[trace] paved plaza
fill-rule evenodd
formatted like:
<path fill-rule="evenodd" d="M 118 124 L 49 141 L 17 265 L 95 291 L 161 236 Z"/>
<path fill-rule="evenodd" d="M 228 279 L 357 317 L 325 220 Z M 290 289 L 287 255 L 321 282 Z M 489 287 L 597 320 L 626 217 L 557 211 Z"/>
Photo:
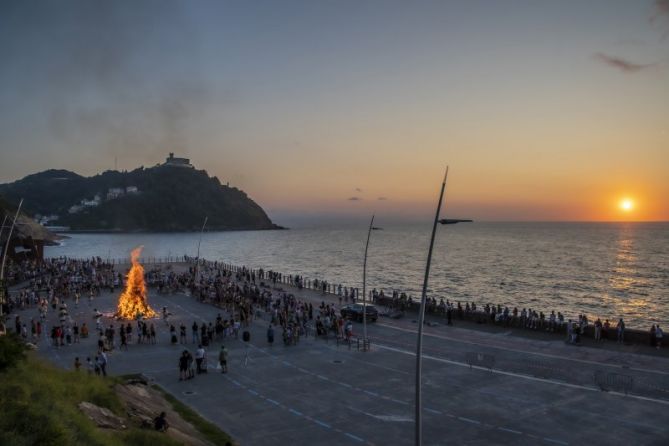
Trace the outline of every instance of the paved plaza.
<path fill-rule="evenodd" d="M 528 445 L 604 444 L 669 445 L 669 359 L 665 356 L 640 355 L 623 348 L 597 348 L 568 346 L 558 338 L 532 339 L 504 331 L 489 332 L 434 324 L 426 327 L 423 364 L 424 444 L 499 444 Z M 219 373 L 214 366 L 221 341 L 208 346 L 210 372 L 188 381 L 178 382 L 178 357 L 184 346 L 169 344 L 168 329 L 162 320 L 154 320 L 158 333 L 157 345 L 132 344 L 127 351 L 109 353 L 108 371 L 113 374 L 143 373 L 231 435 L 242 445 L 347 445 L 413 445 L 414 383 L 416 324 L 410 316 L 397 320 L 383 318 L 368 327 L 373 348 L 367 353 L 329 339 L 302 338 L 297 346 L 284 346 L 278 329 L 277 340 L 271 348 L 264 337 L 268 324 L 266 316 L 251 323 L 251 343 L 230 339 L 223 341 L 230 352 L 228 375 Z M 62 367 L 72 368 L 75 355 L 82 360 L 95 354 L 97 338 L 94 330 L 93 307 L 108 314 L 114 312 L 117 296 L 105 292 L 90 305 L 82 300 L 76 309 L 69 303 L 71 317 L 90 326 L 92 336 L 75 345 L 54 348 L 43 338 L 39 343 L 39 353 Z M 160 295 L 151 289 L 149 302 L 158 312 L 164 305 L 172 314 L 170 321 L 176 326 L 185 323 L 190 343 L 192 322 L 213 322 L 219 312 L 227 319 L 227 313 L 184 294 Z M 318 302 L 331 298 L 303 289 L 300 297 Z M 37 316 L 36 308 L 19 313 L 24 321 Z M 354 331 L 360 335 L 363 325 L 355 323 Z M 50 308 L 49 321 L 58 317 Z M 105 325 L 118 322 L 105 318 Z M 186 345 L 192 352 L 196 345 Z"/>

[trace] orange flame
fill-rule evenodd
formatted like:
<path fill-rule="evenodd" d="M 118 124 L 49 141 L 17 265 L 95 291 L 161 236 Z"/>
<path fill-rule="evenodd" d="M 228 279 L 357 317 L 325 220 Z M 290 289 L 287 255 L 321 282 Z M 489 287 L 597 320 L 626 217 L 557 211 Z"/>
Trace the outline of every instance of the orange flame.
<path fill-rule="evenodd" d="M 144 246 L 140 246 L 131 251 L 131 257 L 132 265 L 126 277 L 126 285 L 125 289 L 119 298 L 117 310 L 117 317 L 125 319 L 135 319 L 139 316 L 148 318 L 157 316 L 156 312 L 147 304 L 147 295 L 146 286 L 144 280 L 144 269 L 139 262 L 139 257 Z"/>

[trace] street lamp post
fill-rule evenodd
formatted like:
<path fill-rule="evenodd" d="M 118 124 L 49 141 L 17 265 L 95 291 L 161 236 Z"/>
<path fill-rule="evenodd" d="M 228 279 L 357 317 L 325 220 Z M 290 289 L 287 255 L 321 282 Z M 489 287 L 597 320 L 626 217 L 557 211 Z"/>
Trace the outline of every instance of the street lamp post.
<path fill-rule="evenodd" d="M 439 200 L 433 225 L 426 266 L 422 291 L 418 322 L 418 332 L 416 353 L 415 390 L 415 446 L 422 446 L 422 413 L 421 390 L 422 354 L 422 341 L 427 288 L 432 255 L 437 225 L 441 209 L 448 173 L 448 166 L 447 166 L 441 189 Z"/>
<path fill-rule="evenodd" d="M 368 233 L 365 250 L 363 268 L 363 350 L 367 351 L 366 350 L 367 340 L 367 328 L 366 305 L 366 270 L 368 250 L 370 238 L 373 227 L 374 215 L 372 215 L 371 221 L 369 226 Z"/>
<path fill-rule="evenodd" d="M 199 264 L 200 249 L 203 232 L 205 227 L 208 220 L 208 216 L 206 216 L 203 224 L 201 230 L 198 243 L 197 252 L 196 263 L 194 271 L 194 282 L 197 281 L 197 276 L 198 272 Z"/>
<path fill-rule="evenodd" d="M 17 219 L 20 213 L 20 210 L 24 199 L 21 199 L 8 234 L 7 240 L 3 252 L 2 259 L 0 267 L 0 317 L 3 316 L 3 307 L 5 299 L 4 284 L 4 271 L 6 260 L 7 254 L 9 247 L 14 227 L 15 227 Z M 4 222 L 3 225 L 4 228 Z"/>

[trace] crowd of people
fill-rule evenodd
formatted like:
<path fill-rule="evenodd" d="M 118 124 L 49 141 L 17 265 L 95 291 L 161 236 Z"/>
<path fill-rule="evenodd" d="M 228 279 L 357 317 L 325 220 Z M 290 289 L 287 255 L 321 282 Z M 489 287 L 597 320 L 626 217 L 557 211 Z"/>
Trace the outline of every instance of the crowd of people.
<path fill-rule="evenodd" d="M 356 301 L 356 289 L 331 285 L 324 281 L 312 281 L 299 276 L 285 276 L 275 272 L 191 259 L 189 266 L 184 271 L 175 271 L 170 264 L 153 267 L 145 272 L 146 283 L 159 293 L 188 292 L 198 300 L 218 307 L 225 317 L 220 313 L 210 322 L 194 322 L 189 326 L 182 322 L 178 325 L 170 323 L 168 310 L 163 308 L 163 320 L 169 332 L 168 343 L 185 345 L 189 342 L 198 347 L 192 352 L 184 348 L 179 358 L 180 379 L 190 379 L 207 370 L 207 348 L 213 343 L 239 338 L 240 331 L 246 329 L 253 320 L 259 317 L 267 318 L 267 344 L 273 346 L 277 330 L 285 346 L 297 345 L 303 336 L 332 336 L 349 341 L 353 335 L 353 323 L 342 317 L 334 303 L 321 302 L 318 306 L 289 292 L 281 286 L 287 281 L 298 288 L 306 286 L 323 292 L 335 291 L 340 304 Z M 24 321 L 19 315 L 14 317 L 14 328 L 26 341 L 36 343 L 43 335 L 54 348 L 65 348 L 91 336 L 87 321 L 77 321 L 70 314 L 71 307 L 77 311 L 82 304 L 92 310 L 97 340 L 97 352 L 86 359 L 87 372 L 106 375 L 107 353 L 114 350 L 127 350 L 130 344 L 154 344 L 158 342 L 155 321 L 141 318 L 135 321 L 103 325 L 103 314 L 93 307 L 96 298 L 104 288 L 112 292 L 123 285 L 123 275 L 116 270 L 117 266 L 98 258 L 83 260 L 57 258 L 38 263 L 24 262 L 12 274 L 25 280 L 23 287 L 9 295 L 10 310 L 36 308 L 37 316 Z M 589 321 L 587 315 L 579 315 L 576 320 L 567 319 L 559 312 L 552 311 L 548 314 L 529 308 L 512 308 L 489 304 L 479 307 L 474 303 L 463 303 L 429 297 L 425 310 L 431 314 L 445 317 L 449 326 L 455 320 L 471 320 L 481 323 L 492 323 L 510 327 L 566 333 L 566 342 L 579 344 L 582 336 L 591 334 L 597 341 L 609 339 L 622 343 L 625 339 L 625 323 L 621 317 L 615 325 L 608 320 Z M 377 304 L 386 306 L 390 311 L 406 311 L 419 304 L 409 295 L 394 290 L 389 297 L 381 290 L 372 289 L 369 298 Z M 650 329 L 650 344 L 656 348 L 661 348 L 663 332 L 658 324 Z M 227 350 L 222 346 L 216 367 L 227 372 Z M 57 314 L 48 327 L 47 314 L 50 310 Z M 77 357 L 74 368 L 82 368 L 82 362 Z"/>

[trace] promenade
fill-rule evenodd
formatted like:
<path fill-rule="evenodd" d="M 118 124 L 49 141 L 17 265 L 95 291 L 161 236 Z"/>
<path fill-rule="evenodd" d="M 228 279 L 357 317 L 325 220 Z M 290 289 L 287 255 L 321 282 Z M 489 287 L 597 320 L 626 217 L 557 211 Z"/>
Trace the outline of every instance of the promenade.
<path fill-rule="evenodd" d="M 213 322 L 218 313 L 229 318 L 225 312 L 182 293 L 161 296 L 151 289 L 149 302 L 156 311 L 166 306 L 172 314 L 170 324 L 188 326 L 188 345 L 169 345 L 168 327 L 160 320 L 153 320 L 158 332 L 158 344 L 131 344 L 127 351 L 114 350 L 109 356 L 108 372 L 112 374 L 142 373 L 232 435 L 242 445 L 310 444 L 329 445 L 356 444 L 381 445 L 413 444 L 414 353 L 417 327 L 411 315 L 399 320 L 383 318 L 367 327 L 373 344 L 370 352 L 363 352 L 329 338 L 302 338 L 297 346 L 284 346 L 279 336 L 271 348 L 266 341 L 267 317 L 252 321 L 250 343 L 228 338 L 224 343 L 229 351 L 229 374 L 221 374 L 214 368 L 221 341 L 208 346 L 210 372 L 185 382 L 178 382 L 178 356 L 185 347 L 193 351 L 190 327 L 194 322 Z M 473 330 L 463 323 L 447 327 L 440 318 L 425 328 L 423 382 L 424 444 L 525 444 L 529 445 L 606 444 L 664 445 L 669 441 L 669 359 L 665 354 L 646 355 L 626 346 L 570 346 L 552 336 L 517 336 L 512 330 Z M 55 348 L 43 337 L 38 344 L 38 353 L 64 368 L 72 368 L 76 355 L 82 360 L 95 354 L 97 338 L 94 330 L 93 307 L 104 313 L 114 313 L 118 295 L 104 292 L 90 304 L 82 299 L 77 309 L 68 301 L 70 316 L 91 326 L 91 337 L 78 344 Z M 338 303 L 336 296 L 324 295 L 312 290 L 298 290 L 281 283 L 282 289 L 312 303 Z M 24 322 L 38 316 L 36 308 L 18 312 Z M 48 315 L 49 327 L 58 317 L 51 308 Z M 354 334 L 362 333 L 362 324 L 354 323 Z M 119 323 L 103 317 L 104 326 Z"/>

